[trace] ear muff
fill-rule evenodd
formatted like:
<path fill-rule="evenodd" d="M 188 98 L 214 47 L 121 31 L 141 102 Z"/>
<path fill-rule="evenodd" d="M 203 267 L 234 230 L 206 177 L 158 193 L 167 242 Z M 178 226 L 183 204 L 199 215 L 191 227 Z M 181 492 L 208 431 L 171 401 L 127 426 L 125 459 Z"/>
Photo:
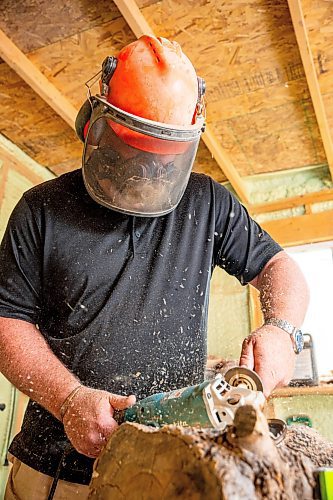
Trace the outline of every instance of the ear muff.
<path fill-rule="evenodd" d="M 85 142 L 85 136 L 87 132 L 88 127 L 88 123 L 90 119 L 92 113 L 93 101 L 87 99 L 80 109 L 76 118 L 75 125 L 76 134 L 83 143 Z M 117 59 L 112 56 L 107 56 L 103 62 L 102 66 L 102 70 L 101 85 L 105 87 L 104 90 L 102 87 L 102 95 L 107 94 L 108 90 L 108 85 L 111 78 L 116 68 L 117 64 Z"/>
<path fill-rule="evenodd" d="M 76 133 L 78 137 L 83 143 L 85 142 L 85 138 L 86 126 L 89 121 L 91 117 L 92 111 L 92 105 L 89 99 L 87 99 L 83 105 L 81 107 L 77 115 L 75 122 L 75 127 Z"/>

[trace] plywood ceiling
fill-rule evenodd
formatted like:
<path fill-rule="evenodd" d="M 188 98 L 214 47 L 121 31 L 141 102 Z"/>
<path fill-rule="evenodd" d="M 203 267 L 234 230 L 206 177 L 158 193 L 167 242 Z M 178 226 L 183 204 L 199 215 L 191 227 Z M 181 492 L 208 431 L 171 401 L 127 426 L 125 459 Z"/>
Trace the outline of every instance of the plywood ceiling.
<path fill-rule="evenodd" d="M 207 120 L 213 136 L 241 177 L 326 164 L 333 132 L 333 2 L 325 0 L 288 0 L 302 9 L 315 70 L 313 74 L 323 101 L 326 126 L 318 127 L 318 99 L 309 92 L 307 67 L 302 59 L 287 0 L 212 1 L 200 0 L 162 0 L 158 2 L 138 0 L 136 4 L 156 35 L 177 40 L 193 62 L 199 75 L 205 78 L 207 86 Z M 98 71 L 103 60 L 108 55 L 116 55 L 123 46 L 137 38 L 113 1 L 63 0 L 52 2 L 44 0 L 1 0 L 0 28 L 77 110 L 86 97 L 84 82 Z M 80 167 L 82 147 L 70 126 L 26 84 L 6 62 L 0 63 L 0 93 L 1 133 L 38 162 L 58 174 Z M 195 168 L 208 174 L 220 182 L 226 181 L 228 177 L 202 141 Z M 329 131 L 323 146 L 323 131 Z"/>

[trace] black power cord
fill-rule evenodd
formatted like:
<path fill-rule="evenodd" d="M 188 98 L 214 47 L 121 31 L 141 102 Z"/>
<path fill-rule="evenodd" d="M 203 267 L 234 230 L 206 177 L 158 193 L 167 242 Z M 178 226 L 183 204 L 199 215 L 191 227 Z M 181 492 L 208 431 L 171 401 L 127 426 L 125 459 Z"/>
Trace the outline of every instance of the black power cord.
<path fill-rule="evenodd" d="M 73 447 L 70 442 L 67 442 L 64 448 L 64 450 L 61 456 L 57 469 L 48 495 L 47 500 L 52 500 L 54 496 L 62 469 L 64 465 L 64 461 L 68 454 L 72 452 L 74 448 Z"/>

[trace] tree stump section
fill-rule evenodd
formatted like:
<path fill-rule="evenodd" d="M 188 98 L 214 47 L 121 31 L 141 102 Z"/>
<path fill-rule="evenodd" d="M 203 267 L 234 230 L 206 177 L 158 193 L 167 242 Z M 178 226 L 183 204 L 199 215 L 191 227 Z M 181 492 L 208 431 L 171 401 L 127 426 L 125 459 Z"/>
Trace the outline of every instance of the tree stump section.
<path fill-rule="evenodd" d="M 333 467 L 333 444 L 325 440 L 315 431 L 306 427 L 293 426 L 289 429 L 283 442 L 277 447 L 270 436 L 267 421 L 261 412 L 256 412 L 252 406 L 240 407 L 236 414 L 235 425 L 224 434 L 216 430 L 184 427 L 170 425 L 157 429 L 138 424 L 123 423 L 110 439 L 96 463 L 90 489 L 89 500 L 142 500 L 171 499 L 210 500 L 251 500 L 255 499 L 284 500 L 306 500 L 314 498 L 315 477 L 314 472 L 317 467 Z"/>

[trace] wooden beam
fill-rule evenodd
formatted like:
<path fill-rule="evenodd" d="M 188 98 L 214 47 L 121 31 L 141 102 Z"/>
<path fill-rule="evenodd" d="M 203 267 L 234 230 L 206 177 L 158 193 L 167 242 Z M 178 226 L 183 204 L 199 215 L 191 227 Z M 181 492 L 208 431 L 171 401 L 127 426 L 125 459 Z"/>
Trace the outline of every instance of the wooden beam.
<path fill-rule="evenodd" d="M 300 195 L 293 197 L 277 200 L 261 204 L 248 205 L 248 208 L 251 214 L 256 214 L 272 212 L 287 209 L 293 208 L 299 206 L 305 205 L 309 205 L 326 201 L 333 201 L 333 189 L 327 189 L 321 191 Z"/>
<path fill-rule="evenodd" d="M 219 166 L 226 176 L 237 195 L 243 203 L 248 204 L 249 200 L 246 184 L 241 178 L 235 167 L 229 157 L 220 145 L 218 140 L 209 126 L 206 126 L 206 130 L 202 137 L 202 139 L 213 156 Z M 153 35 L 155 37 L 154 32 L 142 14 L 135 0 L 114 0 L 114 2 L 137 38 L 144 34 Z"/>
<path fill-rule="evenodd" d="M 24 176 L 34 184 L 37 184 L 54 178 L 55 174 L 46 167 L 38 163 L 25 153 L 18 147 L 1 134 L 0 135 L 0 160 L 10 168 L 14 169 L 19 173 Z"/>
<path fill-rule="evenodd" d="M 136 37 L 138 38 L 143 35 L 150 35 L 155 36 L 152 29 L 141 12 L 138 6 L 134 0 L 114 0 L 114 2 L 118 8 L 127 23 Z"/>
<path fill-rule="evenodd" d="M 326 155 L 332 178 L 333 180 L 333 143 L 319 84 L 310 45 L 306 26 L 301 4 L 301 0 L 288 0 L 288 4 L 301 57 L 311 97 Z"/>
<path fill-rule="evenodd" d="M 5 166 L 15 171 L 24 177 L 34 185 L 39 184 L 45 180 L 42 176 L 38 175 L 30 170 L 28 167 L 23 164 L 16 158 L 12 156 L 3 150 L 0 145 L 0 158 L 4 163 Z"/>
<path fill-rule="evenodd" d="M 9 66 L 53 109 L 58 114 L 74 129 L 74 126 L 77 113 L 76 109 L 66 98 L 41 72 L 23 53 L 5 34 L 1 29 L 0 31 L 0 55 Z"/>
<path fill-rule="evenodd" d="M 277 220 L 261 223 L 261 227 L 264 229 L 283 247 L 293 246 L 333 240 L 333 210 L 323 212 Z"/>
<path fill-rule="evenodd" d="M 249 204 L 249 197 L 247 188 L 244 181 L 242 180 L 240 176 L 228 155 L 223 149 L 220 144 L 216 136 L 208 125 L 206 125 L 206 129 L 202 137 L 202 139 L 204 142 L 219 166 L 224 173 L 241 201 L 246 204 Z"/>

